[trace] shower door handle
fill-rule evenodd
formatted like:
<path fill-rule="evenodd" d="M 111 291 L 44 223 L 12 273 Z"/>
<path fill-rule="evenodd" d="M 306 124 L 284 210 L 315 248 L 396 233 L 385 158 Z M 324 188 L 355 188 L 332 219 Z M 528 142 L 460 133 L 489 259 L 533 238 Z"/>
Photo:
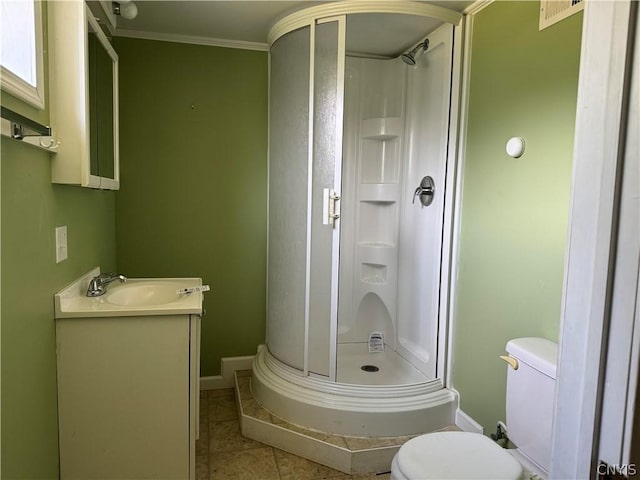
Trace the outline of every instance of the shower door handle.
<path fill-rule="evenodd" d="M 418 196 L 422 206 L 429 206 L 432 202 L 434 197 L 435 191 L 435 184 L 433 178 L 430 176 L 425 176 L 421 181 L 420 185 L 415 189 L 412 201 L 413 204 Z"/>
<path fill-rule="evenodd" d="M 340 195 L 336 193 L 333 189 L 325 188 L 323 191 L 323 225 L 329 225 L 334 228 L 336 220 L 340 218 L 340 215 L 337 208 L 337 203 L 340 199 Z"/>

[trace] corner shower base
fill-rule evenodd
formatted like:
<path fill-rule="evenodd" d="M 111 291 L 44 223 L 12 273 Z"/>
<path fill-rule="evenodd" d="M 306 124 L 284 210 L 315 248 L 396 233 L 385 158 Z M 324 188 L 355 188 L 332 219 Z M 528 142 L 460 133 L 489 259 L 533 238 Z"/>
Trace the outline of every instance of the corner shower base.
<path fill-rule="evenodd" d="M 251 370 L 235 372 L 235 390 L 242 435 L 297 455 L 348 474 L 381 473 L 390 472 L 392 458 L 402 445 L 415 436 L 383 437 L 368 438 L 331 434 L 305 428 L 288 422 L 272 414 L 260 406 L 251 393 Z M 443 430 L 459 430 L 454 425 Z"/>
<path fill-rule="evenodd" d="M 265 346 L 260 346 L 254 360 L 251 392 L 260 405 L 275 415 L 297 425 L 303 425 L 307 428 L 342 435 L 362 437 L 385 437 L 414 435 L 439 430 L 453 424 L 458 398 L 454 392 L 443 387 L 442 382 L 436 379 L 416 383 L 389 385 L 361 385 L 330 382 L 326 379 L 301 375 L 299 371 L 284 364 L 273 357 Z M 380 364 L 381 371 L 387 368 Z"/>
<path fill-rule="evenodd" d="M 342 343 L 337 345 L 337 382 L 342 384 L 365 385 L 373 385 L 416 384 L 427 383 L 429 379 L 405 360 L 397 353 L 391 349 L 387 348 L 382 352 L 373 354 L 368 353 L 368 343 Z M 381 368 L 374 373 L 369 373 L 361 367 L 370 364 Z"/>

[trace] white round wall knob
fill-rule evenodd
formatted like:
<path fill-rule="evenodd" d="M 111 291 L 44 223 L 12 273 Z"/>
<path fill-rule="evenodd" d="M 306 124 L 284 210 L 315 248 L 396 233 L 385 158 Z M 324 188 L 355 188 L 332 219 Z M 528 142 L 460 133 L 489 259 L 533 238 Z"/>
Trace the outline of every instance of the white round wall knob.
<path fill-rule="evenodd" d="M 525 143 L 523 137 L 513 137 L 508 140 L 506 147 L 506 151 L 508 155 L 514 158 L 518 158 L 523 155 L 525 148 Z"/>

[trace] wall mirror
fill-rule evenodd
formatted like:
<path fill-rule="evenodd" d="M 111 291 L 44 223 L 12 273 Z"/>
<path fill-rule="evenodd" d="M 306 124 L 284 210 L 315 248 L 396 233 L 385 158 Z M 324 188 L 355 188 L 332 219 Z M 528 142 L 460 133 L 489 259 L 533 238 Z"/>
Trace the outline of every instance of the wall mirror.
<path fill-rule="evenodd" d="M 118 104 L 117 100 L 118 78 L 118 57 L 94 18 L 88 13 L 87 44 L 87 82 L 89 109 L 89 145 L 90 175 L 101 178 L 101 188 L 114 188 L 107 185 L 111 182 L 117 182 L 118 156 Z"/>

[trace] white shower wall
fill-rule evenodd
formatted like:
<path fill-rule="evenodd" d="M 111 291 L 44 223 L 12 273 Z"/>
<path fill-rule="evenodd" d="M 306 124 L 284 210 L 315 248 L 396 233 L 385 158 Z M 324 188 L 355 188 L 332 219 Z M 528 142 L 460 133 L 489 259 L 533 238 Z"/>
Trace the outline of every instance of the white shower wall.
<path fill-rule="evenodd" d="M 405 111 L 406 67 L 399 59 L 387 60 L 347 57 L 346 63 L 342 193 L 338 328 L 338 343 L 366 342 L 371 331 L 382 332 L 387 344 L 395 348 L 395 331 L 397 304 L 398 258 L 398 231 L 400 188 L 400 169 Z"/>
<path fill-rule="evenodd" d="M 393 349 L 429 378 L 435 378 L 436 372 L 440 272 L 449 117 L 453 31 L 452 25 L 445 25 L 429 35 L 429 50 L 418 56 L 416 65 L 410 68 L 399 59 L 383 60 L 348 57 L 346 62 L 341 229 L 338 329 L 338 343 L 366 342 L 371 331 L 381 331 L 385 337 L 386 348 Z M 423 208 L 417 197 L 413 204 L 414 191 L 424 176 L 431 176 L 435 184 L 435 194 L 432 205 Z"/>

